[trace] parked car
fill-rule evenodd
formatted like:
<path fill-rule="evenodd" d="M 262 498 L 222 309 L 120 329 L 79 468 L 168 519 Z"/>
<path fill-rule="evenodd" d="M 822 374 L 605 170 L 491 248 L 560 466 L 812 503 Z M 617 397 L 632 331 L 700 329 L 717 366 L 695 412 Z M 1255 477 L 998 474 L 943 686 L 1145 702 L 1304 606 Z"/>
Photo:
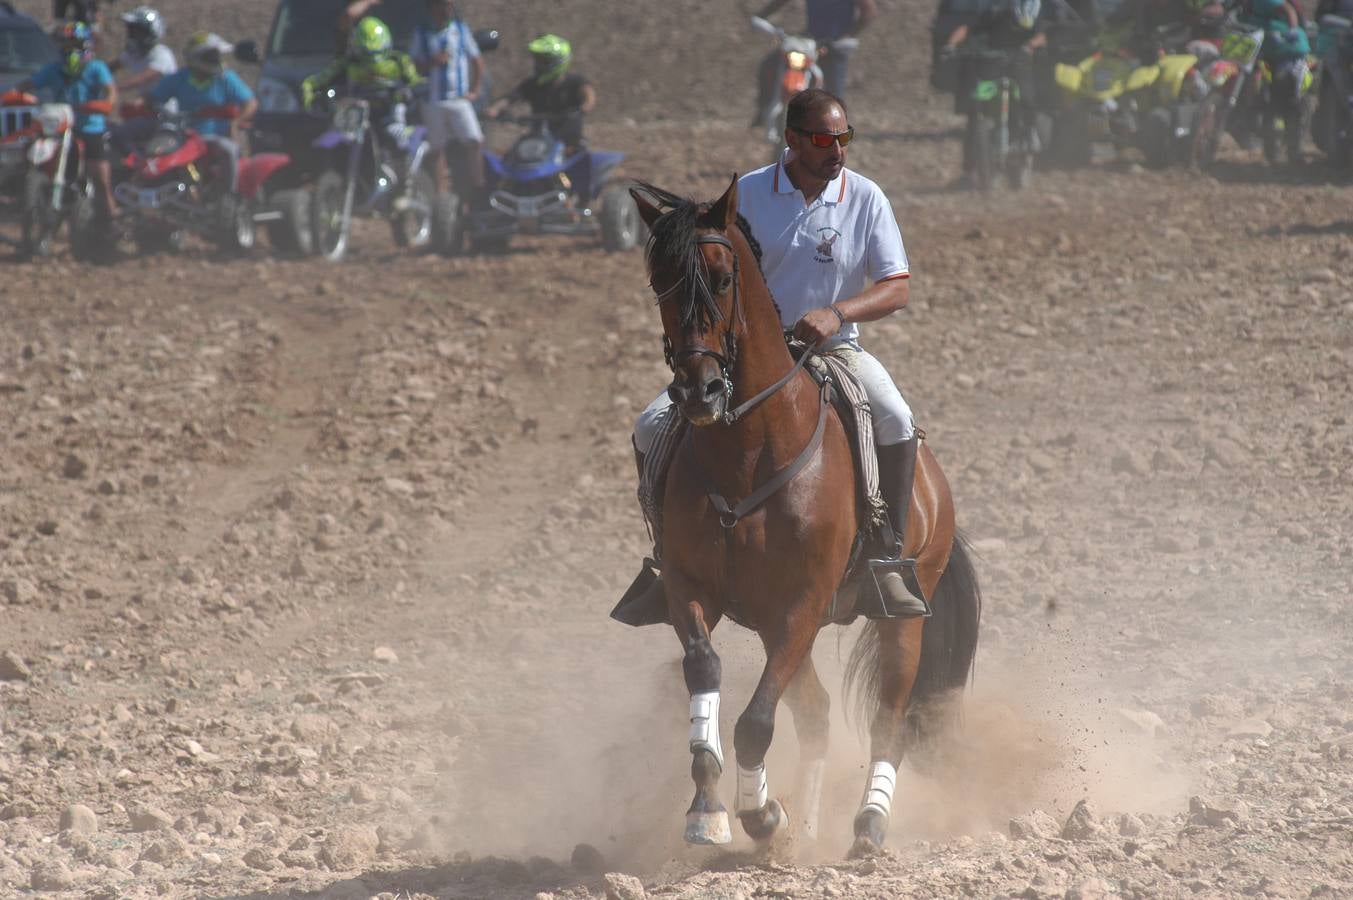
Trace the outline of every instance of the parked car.
<path fill-rule="evenodd" d="M 57 58 L 57 50 L 50 37 L 36 21 L 20 12 L 7 0 L 0 0 L 0 95 L 4 95 L 38 69 Z M 27 130 L 33 121 L 38 104 L 23 102 L 21 95 L 11 95 L 0 109 L 0 198 L 19 198 L 27 166 L 27 140 L 4 140 Z"/>

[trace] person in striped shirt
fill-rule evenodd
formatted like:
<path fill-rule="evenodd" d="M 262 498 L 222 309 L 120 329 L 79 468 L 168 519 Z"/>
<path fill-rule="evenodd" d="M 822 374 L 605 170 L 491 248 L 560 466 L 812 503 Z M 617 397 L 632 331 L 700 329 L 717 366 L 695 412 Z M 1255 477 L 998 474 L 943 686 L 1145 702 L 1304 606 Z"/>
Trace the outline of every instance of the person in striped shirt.
<path fill-rule="evenodd" d="M 428 93 L 422 107 L 422 115 L 433 154 L 432 168 L 439 192 L 447 189 L 444 159 L 449 143 L 454 184 L 467 202 L 474 203 L 483 191 L 485 181 L 482 156 L 483 134 L 474 108 L 483 78 L 484 65 L 480 50 L 470 29 L 459 15 L 455 0 L 427 0 L 428 21 L 415 29 L 409 52 L 419 70 L 428 80 Z"/>

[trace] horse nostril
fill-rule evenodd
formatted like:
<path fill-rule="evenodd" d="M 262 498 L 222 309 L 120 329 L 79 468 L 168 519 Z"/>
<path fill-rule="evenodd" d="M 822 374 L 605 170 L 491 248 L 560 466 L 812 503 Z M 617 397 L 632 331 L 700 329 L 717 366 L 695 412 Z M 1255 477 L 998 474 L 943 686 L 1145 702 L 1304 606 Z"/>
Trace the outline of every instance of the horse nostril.
<path fill-rule="evenodd" d="M 681 404 L 685 402 L 690 393 L 690 388 L 673 383 L 668 386 L 668 393 L 669 397 L 674 403 Z"/>
<path fill-rule="evenodd" d="M 724 379 L 720 378 L 715 378 L 705 384 L 704 391 L 704 399 L 707 401 L 712 401 L 725 392 L 726 388 Z"/>

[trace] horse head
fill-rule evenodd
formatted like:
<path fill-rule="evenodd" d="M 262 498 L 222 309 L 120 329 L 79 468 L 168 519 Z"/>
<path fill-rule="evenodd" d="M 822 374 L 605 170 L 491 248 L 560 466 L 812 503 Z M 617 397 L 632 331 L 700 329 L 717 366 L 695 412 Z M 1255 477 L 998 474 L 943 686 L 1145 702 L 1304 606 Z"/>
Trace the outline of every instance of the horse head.
<path fill-rule="evenodd" d="M 738 343 L 747 325 L 739 302 L 741 293 L 739 255 L 733 242 L 737 220 L 737 176 L 722 196 L 712 204 L 697 204 L 648 185 L 630 191 L 651 234 L 645 251 L 651 285 L 657 296 L 664 329 L 664 349 L 674 376 L 667 392 L 691 424 L 704 426 L 723 421 L 733 392 L 731 376 L 737 360 Z M 647 199 L 647 193 L 671 209 L 664 210 Z"/>

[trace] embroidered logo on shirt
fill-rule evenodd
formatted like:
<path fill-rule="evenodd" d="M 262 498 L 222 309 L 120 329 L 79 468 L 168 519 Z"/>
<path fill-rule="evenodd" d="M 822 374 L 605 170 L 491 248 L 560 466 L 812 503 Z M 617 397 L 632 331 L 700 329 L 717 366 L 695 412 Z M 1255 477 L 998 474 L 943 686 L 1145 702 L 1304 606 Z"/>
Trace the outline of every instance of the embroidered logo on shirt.
<path fill-rule="evenodd" d="M 821 238 L 815 249 L 814 259 L 821 263 L 834 263 L 833 245 L 841 235 L 840 231 L 828 226 L 819 229 L 818 234 Z"/>

